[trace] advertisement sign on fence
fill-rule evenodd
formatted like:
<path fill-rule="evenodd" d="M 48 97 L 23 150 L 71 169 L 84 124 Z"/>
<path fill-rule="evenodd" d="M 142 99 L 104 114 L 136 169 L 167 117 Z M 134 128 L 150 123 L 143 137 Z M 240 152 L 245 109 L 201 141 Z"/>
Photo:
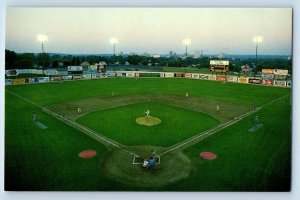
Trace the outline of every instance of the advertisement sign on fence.
<path fill-rule="evenodd" d="M 174 73 L 165 73 L 165 77 L 174 77 Z"/>
<path fill-rule="evenodd" d="M 192 78 L 192 73 L 185 73 L 185 78 Z"/>
<path fill-rule="evenodd" d="M 216 80 L 216 75 L 208 75 L 208 79 L 211 80 Z"/>
<path fill-rule="evenodd" d="M 206 80 L 208 80 L 209 79 L 209 75 L 207 74 L 199 74 L 199 79 Z"/>
<path fill-rule="evenodd" d="M 53 76 L 52 78 L 51 76 L 51 81 L 61 81 L 62 79 L 62 77 L 60 76 Z"/>
<path fill-rule="evenodd" d="M 286 81 L 276 80 L 275 80 L 273 84 L 274 86 L 285 87 L 286 87 Z"/>
<path fill-rule="evenodd" d="M 193 73 L 192 76 L 193 79 L 199 79 L 199 74 L 197 74 Z"/>
<path fill-rule="evenodd" d="M 34 83 L 39 82 L 38 78 L 30 78 L 29 81 L 29 83 Z"/>
<path fill-rule="evenodd" d="M 261 78 L 251 77 L 248 79 L 248 83 L 255 84 L 261 84 L 262 80 Z"/>
<path fill-rule="evenodd" d="M 175 77 L 184 77 L 184 73 L 175 73 Z"/>
<path fill-rule="evenodd" d="M 12 85 L 12 80 L 10 79 L 6 79 L 5 81 L 5 85 Z"/>
<path fill-rule="evenodd" d="M 80 75 L 73 75 L 73 80 L 83 79 L 82 78 L 82 76 Z"/>
<path fill-rule="evenodd" d="M 91 79 L 91 74 L 85 74 L 81 77 L 83 77 L 83 79 Z"/>
<path fill-rule="evenodd" d="M 273 85 L 273 80 L 265 79 L 263 79 L 261 84 L 264 85 Z"/>
<path fill-rule="evenodd" d="M 227 81 L 226 76 L 222 75 L 217 75 L 216 78 L 216 80 L 221 81 L 226 81 L 226 79 Z"/>
<path fill-rule="evenodd" d="M 72 80 L 72 75 L 67 75 L 69 76 L 62 76 L 62 79 L 65 80 Z"/>
<path fill-rule="evenodd" d="M 133 72 L 127 72 L 126 75 L 126 77 L 135 77 L 135 73 Z"/>
<path fill-rule="evenodd" d="M 248 78 L 244 77 L 240 77 L 239 79 L 238 77 L 238 82 L 243 83 L 248 83 Z"/>
<path fill-rule="evenodd" d="M 17 79 L 13 79 L 12 82 L 13 85 L 25 84 L 25 78 L 21 78 Z"/>
<path fill-rule="evenodd" d="M 237 82 L 238 80 L 239 79 L 235 76 L 227 76 L 227 81 L 232 82 Z"/>
<path fill-rule="evenodd" d="M 48 77 L 39 77 L 38 80 L 38 82 L 49 82 L 50 80 L 50 78 Z"/>

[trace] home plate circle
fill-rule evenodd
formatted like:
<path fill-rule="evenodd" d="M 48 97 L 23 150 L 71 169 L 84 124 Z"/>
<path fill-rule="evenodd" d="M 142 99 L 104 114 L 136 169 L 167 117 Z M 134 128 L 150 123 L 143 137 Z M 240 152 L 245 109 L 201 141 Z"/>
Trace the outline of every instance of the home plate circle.
<path fill-rule="evenodd" d="M 96 156 L 96 151 L 92 150 L 86 150 L 81 152 L 80 151 L 79 156 L 82 158 L 91 158 L 95 156 Z"/>
<path fill-rule="evenodd" d="M 211 152 L 201 152 L 200 155 L 200 157 L 206 160 L 212 160 L 217 158 L 217 155 Z"/>

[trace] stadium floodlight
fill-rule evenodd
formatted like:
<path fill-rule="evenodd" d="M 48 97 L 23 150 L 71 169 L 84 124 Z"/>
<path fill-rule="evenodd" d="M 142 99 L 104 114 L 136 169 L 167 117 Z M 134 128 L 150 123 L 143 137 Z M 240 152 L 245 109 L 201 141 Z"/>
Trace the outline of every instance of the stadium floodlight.
<path fill-rule="evenodd" d="M 186 53 L 185 54 L 187 58 L 187 46 L 191 44 L 191 40 L 187 38 L 183 40 L 183 44 L 185 45 L 186 49 Z"/>
<path fill-rule="evenodd" d="M 258 36 L 254 37 L 252 41 L 255 43 L 256 47 L 256 62 L 255 67 L 257 67 L 257 55 L 258 45 L 262 43 L 263 42 L 263 38 L 261 36 Z"/>
<path fill-rule="evenodd" d="M 44 53 L 44 42 L 45 44 L 48 40 L 48 37 L 46 35 L 42 35 L 40 34 L 38 35 L 37 36 L 37 41 L 41 42 L 42 46 L 42 53 Z"/>
<path fill-rule="evenodd" d="M 188 38 L 187 38 L 183 40 L 183 44 L 184 44 L 186 48 L 186 52 L 185 55 L 187 58 L 187 46 L 191 44 L 191 40 Z M 186 66 L 185 68 L 185 75 L 186 73 Z"/>
<path fill-rule="evenodd" d="M 113 52 L 114 57 L 115 55 L 115 47 L 118 42 L 118 39 L 114 38 L 111 38 L 110 41 L 111 44 L 113 44 L 113 49 L 114 47 Z"/>

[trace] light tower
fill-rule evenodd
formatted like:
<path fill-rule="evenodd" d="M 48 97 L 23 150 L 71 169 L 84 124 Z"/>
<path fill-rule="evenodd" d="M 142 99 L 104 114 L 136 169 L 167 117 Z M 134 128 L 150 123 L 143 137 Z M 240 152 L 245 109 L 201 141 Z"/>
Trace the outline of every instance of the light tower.
<path fill-rule="evenodd" d="M 115 52 L 115 47 L 118 42 L 118 39 L 114 38 L 111 38 L 110 41 L 111 44 L 113 44 L 113 55 L 115 56 L 116 55 Z"/>
<path fill-rule="evenodd" d="M 185 55 L 187 59 L 187 46 L 191 44 L 191 40 L 188 38 L 187 38 L 183 40 L 183 44 L 185 45 L 186 49 Z M 186 73 L 186 64 L 185 66 L 185 75 Z"/>
<path fill-rule="evenodd" d="M 187 58 L 187 46 L 191 44 L 191 40 L 187 38 L 183 40 L 183 44 L 185 45 L 186 49 L 185 55 Z"/>
<path fill-rule="evenodd" d="M 48 40 L 48 37 L 45 35 L 37 35 L 37 41 L 41 42 L 42 46 L 42 53 L 44 53 L 44 42 L 45 44 Z"/>
<path fill-rule="evenodd" d="M 258 45 L 262 43 L 263 42 L 263 38 L 261 36 L 257 36 L 253 38 L 253 42 L 255 43 L 256 47 L 256 60 L 255 67 L 257 67 L 257 55 Z"/>

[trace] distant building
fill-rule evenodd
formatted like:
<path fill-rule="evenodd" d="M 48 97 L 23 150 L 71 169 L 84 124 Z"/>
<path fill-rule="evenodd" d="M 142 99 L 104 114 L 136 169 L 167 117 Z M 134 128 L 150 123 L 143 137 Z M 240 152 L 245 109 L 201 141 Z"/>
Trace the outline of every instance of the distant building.
<path fill-rule="evenodd" d="M 200 58 L 201 56 L 201 51 L 199 50 L 195 50 L 194 58 Z"/>
<path fill-rule="evenodd" d="M 220 60 L 221 59 L 225 58 L 225 53 L 221 53 L 217 56 Z"/>

